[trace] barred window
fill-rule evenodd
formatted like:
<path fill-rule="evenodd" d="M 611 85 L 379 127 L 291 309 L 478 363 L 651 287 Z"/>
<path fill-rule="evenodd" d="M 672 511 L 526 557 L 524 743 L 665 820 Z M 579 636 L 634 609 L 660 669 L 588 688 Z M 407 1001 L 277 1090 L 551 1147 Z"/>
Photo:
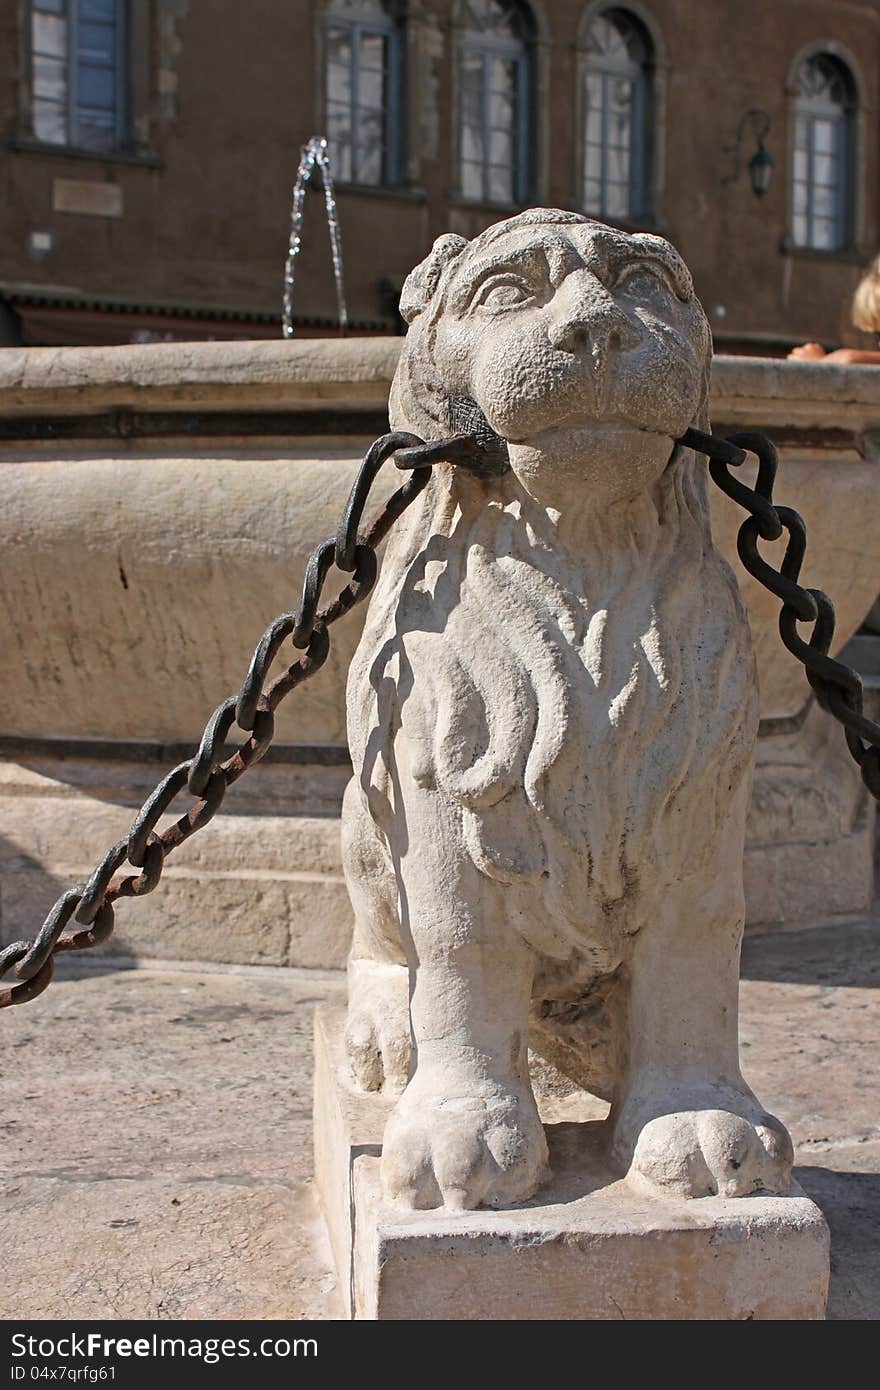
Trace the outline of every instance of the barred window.
<path fill-rule="evenodd" d="M 399 24 L 390 6 L 379 0 L 332 0 L 327 16 L 325 36 L 325 81 L 327 132 L 332 171 L 340 181 L 376 186 L 395 183 L 399 177 L 400 155 L 398 132 L 402 80 Z"/>
<path fill-rule="evenodd" d="M 459 12 L 463 29 L 459 54 L 459 182 L 461 194 L 468 199 L 508 204 L 524 203 L 528 199 L 530 178 L 529 151 L 531 120 L 531 53 L 534 36 L 534 21 L 528 8 L 512 0 L 463 0 Z"/>
<path fill-rule="evenodd" d="M 33 123 L 34 136 L 48 143 L 72 146 L 100 153 L 118 148 L 125 143 L 126 119 L 125 0 L 31 0 L 31 28 Z"/>
<path fill-rule="evenodd" d="M 796 85 L 791 195 L 793 242 L 798 246 L 827 251 L 843 249 L 850 240 L 852 221 L 852 150 L 855 107 L 855 86 L 848 67 L 829 54 L 818 54 L 804 60 L 798 69 Z"/>
<path fill-rule="evenodd" d="M 583 119 L 582 206 L 586 212 L 623 220 L 644 217 L 650 209 L 648 193 L 651 109 L 651 69 L 653 57 L 650 40 L 642 24 L 625 10 L 614 8 L 601 12 L 589 26 L 583 76 Z"/>

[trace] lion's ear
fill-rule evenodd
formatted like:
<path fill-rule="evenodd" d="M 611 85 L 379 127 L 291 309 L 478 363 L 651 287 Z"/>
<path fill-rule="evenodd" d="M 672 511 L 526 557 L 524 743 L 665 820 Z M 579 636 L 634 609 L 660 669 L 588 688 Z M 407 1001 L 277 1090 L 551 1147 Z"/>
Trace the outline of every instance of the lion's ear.
<path fill-rule="evenodd" d="M 430 253 L 409 275 L 404 283 L 398 311 L 409 325 L 427 307 L 436 289 L 443 270 L 449 262 L 459 256 L 468 244 L 466 238 L 453 234 L 445 234 L 436 239 Z"/>

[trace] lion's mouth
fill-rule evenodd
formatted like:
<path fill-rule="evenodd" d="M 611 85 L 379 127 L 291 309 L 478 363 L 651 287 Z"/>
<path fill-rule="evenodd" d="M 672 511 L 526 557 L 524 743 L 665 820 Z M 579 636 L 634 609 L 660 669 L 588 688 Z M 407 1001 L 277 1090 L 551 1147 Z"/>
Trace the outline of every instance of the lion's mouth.
<path fill-rule="evenodd" d="M 654 424 L 641 424 L 629 417 L 613 413 L 604 414 L 600 416 L 585 412 L 573 412 L 532 434 L 519 438 L 509 437 L 508 443 L 539 446 L 542 442 L 562 433 L 606 433 L 618 435 L 629 434 L 649 435 L 674 440 L 683 430 L 662 428 Z"/>

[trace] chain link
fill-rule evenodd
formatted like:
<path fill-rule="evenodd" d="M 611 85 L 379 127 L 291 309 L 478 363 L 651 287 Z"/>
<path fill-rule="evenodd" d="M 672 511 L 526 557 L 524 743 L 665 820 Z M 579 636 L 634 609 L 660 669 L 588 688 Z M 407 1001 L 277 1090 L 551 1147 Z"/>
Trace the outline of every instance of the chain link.
<path fill-rule="evenodd" d="M 489 450 L 465 434 L 429 445 L 414 434 L 398 431 L 383 435 L 370 447 L 359 470 L 335 535 L 316 545 L 307 563 L 299 609 L 278 616 L 260 638 L 240 691 L 221 703 L 208 720 L 195 755 L 168 772 L 139 810 L 126 837 L 111 847 L 85 884 L 76 885 L 58 897 L 33 942 L 14 942 L 0 952 L 0 978 L 10 970 L 19 983 L 0 992 L 0 1009 L 35 999 L 50 983 L 57 953 L 86 949 L 107 940 L 114 928 L 114 903 L 120 898 L 145 896 L 158 885 L 167 855 L 209 822 L 219 810 L 229 786 L 263 757 L 274 736 L 274 713 L 283 698 L 322 668 L 330 652 L 329 627 L 369 595 L 378 575 L 377 548 L 399 517 L 427 484 L 433 464 L 443 460 L 481 476 L 498 475 L 509 467 L 504 450 Z M 383 463 L 394 455 L 397 467 L 411 472 L 361 535 L 363 511 L 372 485 Z M 154 828 L 184 788 L 198 800 L 161 835 Z M 322 588 L 333 565 L 352 577 L 335 599 L 319 609 Z M 266 687 L 270 668 L 287 637 L 302 655 Z M 234 724 L 250 736 L 229 758 L 219 761 Z M 126 861 L 140 872 L 120 879 L 114 877 Z M 71 919 L 83 929 L 63 935 Z"/>
<path fill-rule="evenodd" d="M 763 434 L 739 432 L 724 439 L 690 428 L 677 443 L 708 455 L 710 476 L 720 489 L 750 513 L 738 532 L 737 550 L 745 569 L 782 602 L 778 628 L 785 647 L 804 665 L 808 681 L 820 706 L 843 725 L 848 748 L 859 766 L 863 783 L 874 798 L 880 801 L 880 725 L 863 714 L 863 684 L 858 672 L 828 655 L 835 631 L 835 612 L 832 601 L 822 590 L 802 587 L 798 582 L 806 548 L 806 527 L 801 515 L 790 507 L 773 505 L 773 491 L 778 465 L 776 448 Z M 773 541 L 787 535 L 786 551 L 778 571 L 764 559 L 758 548 L 758 540 Z M 758 473 L 754 489 L 734 477 L 729 470 L 745 463 L 748 452 L 758 459 Z M 813 623 L 813 629 L 806 642 L 797 630 L 798 623 Z"/>

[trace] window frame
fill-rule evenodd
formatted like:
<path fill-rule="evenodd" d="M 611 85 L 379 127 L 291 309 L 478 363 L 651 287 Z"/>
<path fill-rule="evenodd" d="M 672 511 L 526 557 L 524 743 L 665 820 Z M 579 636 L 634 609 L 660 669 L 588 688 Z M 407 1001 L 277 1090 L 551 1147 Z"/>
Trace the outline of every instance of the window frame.
<path fill-rule="evenodd" d="M 789 234 L 791 247 L 794 251 L 824 256 L 839 256 L 853 249 L 856 232 L 857 133 L 860 104 L 859 86 L 852 65 L 827 47 L 819 45 L 800 55 L 795 66 L 792 87 L 791 132 L 788 176 Z M 813 209 L 816 182 L 813 172 L 817 155 L 824 152 L 817 151 L 812 140 L 812 133 L 817 121 L 830 122 L 835 129 L 836 150 L 831 152 L 837 159 L 837 193 L 835 215 L 838 237 L 833 246 L 816 245 L 813 239 L 813 225 L 817 215 Z M 805 94 L 799 86 L 799 76 L 804 66 L 823 58 L 833 65 L 842 80 L 846 94 L 844 103 L 836 105 Z M 802 147 L 798 144 L 798 132 L 801 121 L 806 122 L 809 134 L 806 149 L 808 169 L 806 180 L 796 178 L 796 158 Z M 807 196 L 806 211 L 798 213 L 795 207 L 795 186 L 805 183 Z M 807 240 L 799 240 L 796 231 L 796 218 L 806 217 Z"/>
<path fill-rule="evenodd" d="M 534 117 L 533 106 L 536 91 L 535 68 L 536 25 L 534 15 L 528 5 L 516 0 L 514 7 L 522 31 L 519 37 L 503 37 L 471 28 L 463 16 L 459 22 L 459 35 L 455 56 L 456 69 L 455 74 L 456 166 L 455 187 L 460 201 L 471 206 L 523 207 L 527 205 L 532 194 L 534 165 L 533 140 Z M 511 131 L 513 144 L 512 177 L 512 196 L 511 200 L 492 197 L 489 186 L 492 163 L 490 158 L 491 132 L 491 63 L 494 58 L 515 62 L 514 119 Z M 464 163 L 477 164 L 477 160 L 464 160 L 463 68 L 466 57 L 479 57 L 481 62 L 481 129 L 483 157 L 480 163 L 482 191 L 478 197 L 464 191 L 463 169 Z"/>
<path fill-rule="evenodd" d="M 657 40 L 641 14 L 627 5 L 604 4 L 590 8 L 583 21 L 582 55 L 578 75 L 578 102 L 579 120 L 577 132 L 578 166 L 577 205 L 586 215 L 609 219 L 623 225 L 643 225 L 651 222 L 656 215 L 655 171 L 658 103 L 655 89 L 658 64 Z M 605 99 L 608 83 L 616 77 L 626 77 L 631 83 L 634 94 L 633 115 L 630 124 L 630 163 L 628 185 L 628 207 L 624 214 L 606 211 L 606 184 L 608 103 Z M 630 24 L 642 45 L 644 56 L 641 62 L 631 58 L 627 64 L 598 64 L 589 50 L 590 31 L 598 19 L 612 21 L 614 15 L 620 15 Z M 601 77 L 603 90 L 601 159 L 603 173 L 600 179 L 601 209 L 589 208 L 586 195 L 588 146 L 587 124 L 590 107 L 587 90 L 590 75 Z"/>
<path fill-rule="evenodd" d="M 128 151 L 130 147 L 130 88 L 129 37 L 131 22 L 128 0 L 114 0 L 114 46 L 113 61 L 114 113 L 112 142 L 105 147 L 90 145 L 81 138 L 79 93 L 80 36 L 81 25 L 90 22 L 80 16 L 80 0 L 62 0 L 62 12 L 67 22 L 67 49 L 65 57 L 66 93 L 64 101 L 56 103 L 64 112 L 66 138 L 62 141 L 51 140 L 37 133 L 36 120 L 38 99 L 35 89 L 35 62 L 37 55 L 33 41 L 34 14 L 41 12 L 37 0 L 29 0 L 27 5 L 30 96 L 30 132 L 33 140 L 46 148 L 60 152 L 71 151 L 99 159 Z"/>
<path fill-rule="evenodd" d="M 328 4 L 322 16 L 323 63 L 322 67 L 324 120 L 331 157 L 331 173 L 336 184 L 367 189 L 393 189 L 400 186 L 405 159 L 400 115 L 407 107 L 404 86 L 405 76 L 403 56 L 405 49 L 401 17 L 396 6 L 383 1 L 384 20 L 364 12 L 363 16 L 335 10 L 332 3 Z M 358 176 L 355 140 L 351 139 L 351 178 L 342 177 L 332 158 L 333 143 L 329 134 L 330 85 L 329 37 L 332 30 L 345 30 L 349 33 L 350 51 L 349 74 L 350 92 L 348 104 L 349 130 L 353 136 L 356 127 L 357 99 L 357 76 L 360 58 L 360 41 L 362 36 L 383 38 L 386 42 L 386 70 L 383 112 L 384 129 L 382 172 L 379 182 L 366 182 Z"/>

